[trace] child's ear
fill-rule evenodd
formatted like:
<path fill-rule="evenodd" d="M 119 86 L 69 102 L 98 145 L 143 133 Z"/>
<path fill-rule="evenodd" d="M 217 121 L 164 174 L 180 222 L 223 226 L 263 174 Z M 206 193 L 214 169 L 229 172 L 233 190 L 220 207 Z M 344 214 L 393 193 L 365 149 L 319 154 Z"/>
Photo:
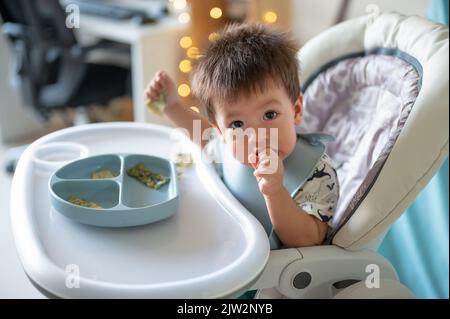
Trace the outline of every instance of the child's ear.
<path fill-rule="evenodd" d="M 304 96 L 300 95 L 296 102 L 294 106 L 294 121 L 295 125 L 300 125 L 301 122 L 303 118 L 303 97 Z"/>

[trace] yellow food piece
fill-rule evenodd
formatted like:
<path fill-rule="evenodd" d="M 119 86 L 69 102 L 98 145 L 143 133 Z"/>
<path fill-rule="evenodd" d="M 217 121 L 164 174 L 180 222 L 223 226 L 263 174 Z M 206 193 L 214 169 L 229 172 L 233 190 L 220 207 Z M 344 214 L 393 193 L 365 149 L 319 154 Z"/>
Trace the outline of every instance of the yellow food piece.
<path fill-rule="evenodd" d="M 93 179 L 101 179 L 112 178 L 116 176 L 109 170 L 102 170 L 91 173 L 91 177 Z"/>
<path fill-rule="evenodd" d="M 155 101 L 147 101 L 147 108 L 153 113 L 159 116 L 162 116 L 164 112 L 164 110 L 166 106 L 167 95 L 165 91 L 163 91 L 160 93 L 159 100 Z"/>
<path fill-rule="evenodd" d="M 81 198 L 76 196 L 70 196 L 68 199 L 69 202 L 76 205 L 89 208 L 102 208 L 101 206 L 95 203 Z"/>
<path fill-rule="evenodd" d="M 185 170 L 193 165 L 193 159 L 191 154 L 189 153 L 177 153 L 174 159 L 175 166 L 178 174 L 176 175 L 181 176 L 182 174 Z"/>

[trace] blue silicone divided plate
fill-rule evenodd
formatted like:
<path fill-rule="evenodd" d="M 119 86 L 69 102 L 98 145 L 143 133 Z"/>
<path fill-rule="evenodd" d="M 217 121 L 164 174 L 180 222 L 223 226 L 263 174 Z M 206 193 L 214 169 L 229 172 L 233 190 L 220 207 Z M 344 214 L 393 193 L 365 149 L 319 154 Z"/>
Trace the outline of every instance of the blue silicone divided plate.
<path fill-rule="evenodd" d="M 108 154 L 89 157 L 69 163 L 56 171 L 49 180 L 49 189 L 51 196 L 51 204 L 55 210 L 69 218 L 84 224 L 106 227 L 125 227 L 149 224 L 172 216 L 178 210 L 179 198 L 178 185 L 176 168 L 173 162 L 163 158 L 148 155 L 130 154 Z M 127 174 L 127 170 L 139 163 L 143 163 L 146 168 L 170 178 L 170 181 L 158 189 L 151 189 Z M 73 204 L 68 201 L 69 196 L 76 196 L 95 203 L 103 208 L 89 208 Z M 100 170 L 110 170 L 116 176 L 112 178 L 98 179 L 92 179 L 90 174 Z"/>

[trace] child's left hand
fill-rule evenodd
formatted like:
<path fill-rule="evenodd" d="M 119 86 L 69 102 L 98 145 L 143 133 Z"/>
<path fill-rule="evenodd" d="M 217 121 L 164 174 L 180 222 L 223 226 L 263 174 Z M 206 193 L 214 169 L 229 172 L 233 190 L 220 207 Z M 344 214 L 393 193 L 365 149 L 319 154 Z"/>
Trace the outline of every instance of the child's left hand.
<path fill-rule="evenodd" d="M 253 174 L 257 179 L 259 188 L 262 194 L 266 196 L 273 196 L 284 188 L 283 184 L 284 170 L 283 162 L 276 152 L 269 148 L 259 153 L 256 155 L 251 153 L 248 157 L 248 161 L 255 170 Z"/>

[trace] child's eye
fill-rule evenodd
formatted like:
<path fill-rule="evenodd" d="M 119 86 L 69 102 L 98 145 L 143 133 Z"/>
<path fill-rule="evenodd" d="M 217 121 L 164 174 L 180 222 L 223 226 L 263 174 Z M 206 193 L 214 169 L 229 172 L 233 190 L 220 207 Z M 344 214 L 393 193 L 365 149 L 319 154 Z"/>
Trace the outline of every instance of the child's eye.
<path fill-rule="evenodd" d="M 265 113 L 263 117 L 264 120 L 271 120 L 275 119 L 278 115 L 279 114 L 275 111 L 269 111 Z"/>
<path fill-rule="evenodd" d="M 244 124 L 242 121 L 238 120 L 237 121 L 233 121 L 230 125 L 231 128 L 233 129 L 242 128 Z"/>

